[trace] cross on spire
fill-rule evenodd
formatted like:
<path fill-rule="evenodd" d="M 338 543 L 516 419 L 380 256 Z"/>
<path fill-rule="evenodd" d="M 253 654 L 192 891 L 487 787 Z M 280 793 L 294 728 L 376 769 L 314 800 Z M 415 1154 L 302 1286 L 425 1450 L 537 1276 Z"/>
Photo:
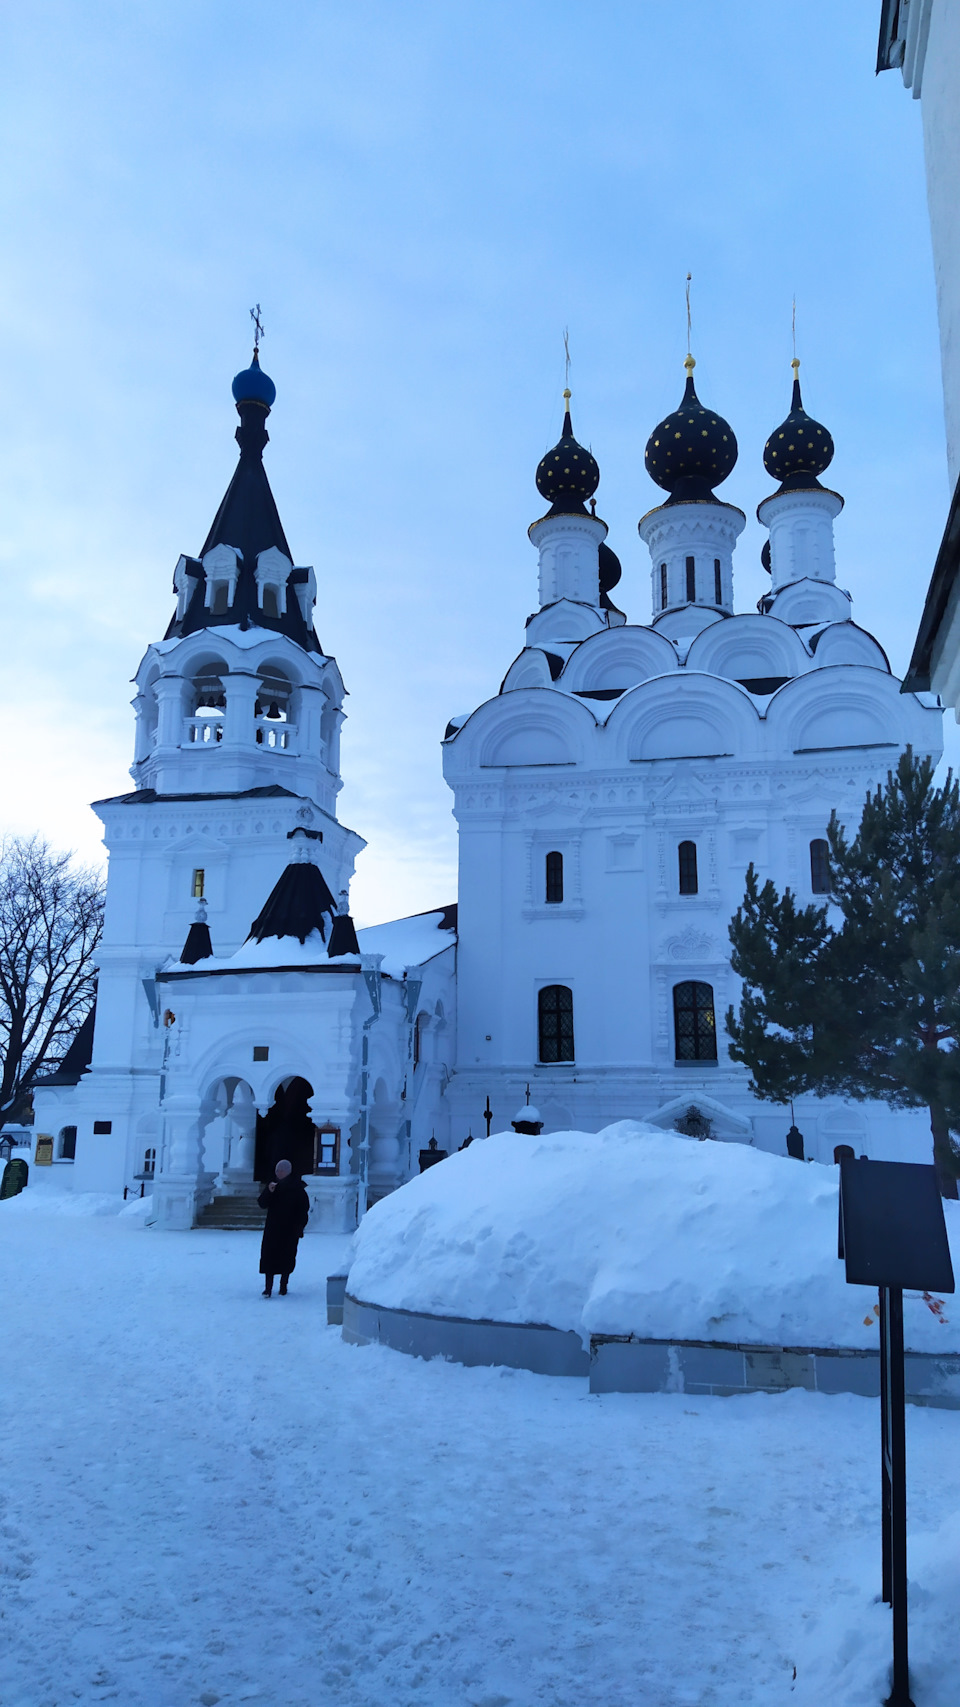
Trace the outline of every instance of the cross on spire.
<path fill-rule="evenodd" d="M 254 354 L 258 355 L 260 342 L 264 334 L 264 330 L 261 318 L 261 309 L 258 302 L 255 307 L 250 310 L 250 317 L 254 324 L 255 331 Z"/>

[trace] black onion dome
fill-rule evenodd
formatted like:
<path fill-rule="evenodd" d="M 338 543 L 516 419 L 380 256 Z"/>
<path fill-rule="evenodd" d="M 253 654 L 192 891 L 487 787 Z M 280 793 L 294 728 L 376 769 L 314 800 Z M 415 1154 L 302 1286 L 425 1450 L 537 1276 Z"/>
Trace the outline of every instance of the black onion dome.
<path fill-rule="evenodd" d="M 781 482 L 781 489 L 803 489 L 820 484 L 817 478 L 828 467 L 834 456 L 834 442 L 828 430 L 803 410 L 798 370 L 800 364 L 795 358 L 791 410 L 784 422 L 768 437 L 763 454 L 764 467 L 771 477 Z"/>
<path fill-rule="evenodd" d="M 662 420 L 649 436 L 645 452 L 645 466 L 652 479 L 671 494 L 668 502 L 707 500 L 713 498 L 713 488 L 727 478 L 736 464 L 738 452 L 737 441 L 730 424 L 714 411 L 704 408 L 696 395 L 692 372 L 694 361 L 689 355 L 686 362 L 688 376 L 683 397 L 677 410 Z"/>
<path fill-rule="evenodd" d="M 566 405 L 562 433 L 559 441 L 543 458 L 537 468 L 536 483 L 540 495 L 550 502 L 552 515 L 585 513 L 585 502 L 596 490 L 600 477 L 599 467 L 593 455 L 574 438 L 569 405 L 570 393 L 568 389 L 564 394 Z"/>
<path fill-rule="evenodd" d="M 619 583 L 622 575 L 622 567 L 619 559 L 612 549 L 603 542 L 599 547 L 599 587 L 601 594 L 608 593 Z"/>

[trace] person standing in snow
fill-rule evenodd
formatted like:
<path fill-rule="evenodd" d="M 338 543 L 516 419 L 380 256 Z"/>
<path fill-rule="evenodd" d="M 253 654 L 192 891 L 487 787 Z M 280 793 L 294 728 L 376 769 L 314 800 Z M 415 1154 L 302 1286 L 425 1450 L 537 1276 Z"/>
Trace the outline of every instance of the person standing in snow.
<path fill-rule="evenodd" d="M 298 1241 L 304 1233 L 309 1216 L 309 1198 L 301 1179 L 294 1175 L 289 1160 L 279 1160 L 276 1165 L 276 1178 L 268 1184 L 258 1198 L 259 1205 L 267 1211 L 261 1247 L 260 1272 L 264 1277 L 263 1297 L 271 1297 L 275 1273 L 280 1275 L 279 1295 L 287 1295 L 289 1275 L 295 1268 Z"/>

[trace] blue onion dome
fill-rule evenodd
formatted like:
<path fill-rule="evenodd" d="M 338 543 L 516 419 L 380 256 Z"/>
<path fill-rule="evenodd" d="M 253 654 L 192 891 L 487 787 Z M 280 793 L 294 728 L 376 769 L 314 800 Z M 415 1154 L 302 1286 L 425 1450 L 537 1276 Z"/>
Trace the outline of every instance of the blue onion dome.
<path fill-rule="evenodd" d="M 599 466 L 591 453 L 574 439 L 569 405 L 571 394 L 568 389 L 563 392 L 566 406 L 561 437 L 557 444 L 544 456 L 537 468 L 536 485 L 541 495 L 551 503 L 550 515 L 585 513 L 585 502 L 596 490 L 600 477 Z"/>
<path fill-rule="evenodd" d="M 834 442 L 828 430 L 803 410 L 799 378 L 799 360 L 793 359 L 794 376 L 791 409 L 786 419 L 768 438 L 763 453 L 764 466 L 771 477 L 781 482 L 781 490 L 801 489 L 819 486 L 818 476 L 830 465 L 834 455 Z"/>
<path fill-rule="evenodd" d="M 736 464 L 738 451 L 736 438 L 728 422 L 722 416 L 700 404 L 693 382 L 694 357 L 688 355 L 685 362 L 687 380 L 683 397 L 677 410 L 662 420 L 649 436 L 645 452 L 645 466 L 652 479 L 671 494 L 668 502 L 707 501 L 713 498 L 713 488 L 727 478 Z"/>
<path fill-rule="evenodd" d="M 275 401 L 276 389 L 273 380 L 260 369 L 258 351 L 255 347 L 250 367 L 237 374 L 232 383 L 233 396 L 238 405 L 245 402 L 257 403 L 269 411 Z"/>

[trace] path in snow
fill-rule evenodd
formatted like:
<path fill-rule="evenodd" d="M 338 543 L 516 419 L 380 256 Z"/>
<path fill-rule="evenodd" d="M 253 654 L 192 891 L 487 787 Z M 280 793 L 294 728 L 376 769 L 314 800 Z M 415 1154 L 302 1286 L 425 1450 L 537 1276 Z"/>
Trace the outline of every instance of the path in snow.
<path fill-rule="evenodd" d="M 4 1468 L 0 1472 L 0 1698 L 6 1707 L 58 1707 L 114 1700 L 128 1707 L 253 1704 L 290 1707 L 682 1707 L 876 1702 L 889 1640 L 888 1613 L 870 1604 L 878 1572 L 878 1406 L 863 1399 L 803 1394 L 719 1401 L 660 1395 L 588 1397 L 585 1382 L 418 1362 L 381 1348 L 348 1348 L 324 1321 L 324 1278 L 345 1242 L 306 1240 L 289 1299 L 260 1300 L 255 1235 L 146 1233 L 132 1220 L 23 1213 L 0 1208 Z M 928 1573 L 916 1595 L 917 1707 L 949 1707 L 954 1695 L 956 1575 L 921 1534 L 916 1555 Z M 958 1503 L 960 1416 L 912 1410 L 909 1420 L 913 1531 L 934 1530 Z"/>

